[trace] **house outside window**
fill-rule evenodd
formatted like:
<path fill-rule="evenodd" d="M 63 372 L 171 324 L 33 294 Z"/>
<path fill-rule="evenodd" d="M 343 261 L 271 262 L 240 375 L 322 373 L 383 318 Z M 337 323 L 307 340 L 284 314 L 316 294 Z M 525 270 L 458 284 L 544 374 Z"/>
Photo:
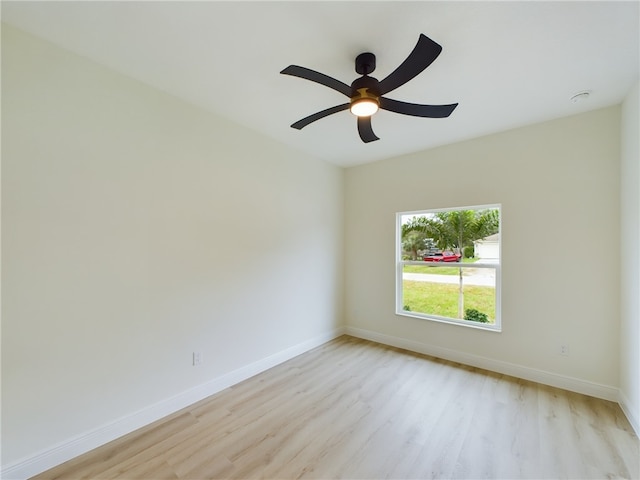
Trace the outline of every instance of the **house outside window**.
<path fill-rule="evenodd" d="M 500 230 L 501 224 L 500 205 L 484 205 L 397 213 L 396 270 L 396 314 L 464 326 L 501 332 L 500 303 L 501 239 Z"/>

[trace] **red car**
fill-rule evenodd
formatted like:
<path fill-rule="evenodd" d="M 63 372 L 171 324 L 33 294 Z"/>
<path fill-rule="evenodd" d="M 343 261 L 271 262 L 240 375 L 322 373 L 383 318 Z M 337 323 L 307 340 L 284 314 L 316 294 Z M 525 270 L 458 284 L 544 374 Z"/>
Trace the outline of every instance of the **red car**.
<path fill-rule="evenodd" d="M 459 262 L 461 258 L 461 255 L 450 251 L 446 251 L 444 252 L 439 252 L 425 256 L 423 260 L 427 262 Z"/>

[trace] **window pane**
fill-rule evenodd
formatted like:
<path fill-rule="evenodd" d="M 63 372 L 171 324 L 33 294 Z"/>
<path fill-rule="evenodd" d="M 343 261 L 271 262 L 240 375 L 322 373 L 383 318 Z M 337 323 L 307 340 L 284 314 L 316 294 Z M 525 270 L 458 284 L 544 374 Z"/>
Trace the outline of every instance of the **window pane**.
<path fill-rule="evenodd" d="M 403 294 L 403 310 L 433 316 L 470 320 L 482 323 L 494 324 L 496 317 L 496 269 L 492 268 L 454 267 L 429 267 L 406 265 L 403 268 L 402 290 Z"/>
<path fill-rule="evenodd" d="M 499 229 L 500 217 L 499 208 L 495 207 L 488 208 L 473 208 L 399 214 L 401 242 L 400 260 L 423 261 L 439 263 L 455 262 L 465 258 L 475 258 L 484 262 L 499 263 Z"/>

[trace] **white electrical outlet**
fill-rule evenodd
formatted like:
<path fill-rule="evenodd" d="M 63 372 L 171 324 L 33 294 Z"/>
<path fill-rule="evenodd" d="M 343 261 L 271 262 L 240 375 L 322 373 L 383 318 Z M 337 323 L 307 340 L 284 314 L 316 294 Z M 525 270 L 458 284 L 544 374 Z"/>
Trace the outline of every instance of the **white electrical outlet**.
<path fill-rule="evenodd" d="M 193 366 L 198 366 L 202 364 L 202 352 L 196 351 L 197 352 L 193 352 Z"/>
<path fill-rule="evenodd" d="M 569 345 L 567 344 L 561 344 L 560 347 L 559 351 L 560 355 L 567 356 L 569 355 Z"/>

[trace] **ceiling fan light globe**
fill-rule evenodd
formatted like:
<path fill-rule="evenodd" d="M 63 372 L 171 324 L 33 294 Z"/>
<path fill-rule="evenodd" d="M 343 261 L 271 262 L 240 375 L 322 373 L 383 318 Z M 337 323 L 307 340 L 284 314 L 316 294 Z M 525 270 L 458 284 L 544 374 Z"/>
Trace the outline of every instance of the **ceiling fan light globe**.
<path fill-rule="evenodd" d="M 351 103 L 350 108 L 351 113 L 359 117 L 366 117 L 370 116 L 374 114 L 378 111 L 379 107 L 379 103 L 375 99 L 369 98 L 363 98 L 354 101 Z"/>

